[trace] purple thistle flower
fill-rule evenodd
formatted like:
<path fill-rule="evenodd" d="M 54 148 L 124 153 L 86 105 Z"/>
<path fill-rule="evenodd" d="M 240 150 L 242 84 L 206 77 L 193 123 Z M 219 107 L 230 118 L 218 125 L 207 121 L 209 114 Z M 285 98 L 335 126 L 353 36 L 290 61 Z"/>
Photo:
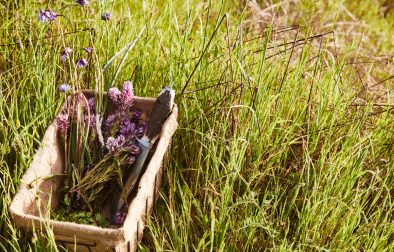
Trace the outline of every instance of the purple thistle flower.
<path fill-rule="evenodd" d="M 119 90 L 118 88 L 114 87 L 113 87 L 109 89 L 108 94 L 108 95 L 111 100 L 115 105 L 119 105 L 121 102 L 121 98 L 122 94 Z"/>
<path fill-rule="evenodd" d="M 86 59 L 82 58 L 83 59 L 78 60 L 76 64 L 77 67 L 80 68 L 84 68 L 88 66 L 88 63 Z"/>
<path fill-rule="evenodd" d="M 83 107 L 85 114 L 90 113 L 90 114 L 94 114 L 95 112 L 95 102 L 94 98 L 86 98 L 86 101 L 85 99 L 81 99 L 80 102 L 83 102 Z"/>
<path fill-rule="evenodd" d="M 129 121 L 127 117 L 127 120 L 125 120 L 121 123 L 120 128 L 120 134 L 125 136 L 126 137 L 130 138 L 131 137 L 135 137 L 136 129 L 136 124 Z"/>
<path fill-rule="evenodd" d="M 59 86 L 59 90 L 64 93 L 68 92 L 71 88 L 72 87 L 68 84 L 63 84 Z"/>
<path fill-rule="evenodd" d="M 146 129 L 146 124 L 145 122 L 141 122 L 138 126 L 137 128 L 136 135 L 139 138 L 143 137 L 144 133 Z"/>
<path fill-rule="evenodd" d="M 132 85 L 130 81 L 126 81 L 123 86 L 122 93 L 122 98 L 121 102 L 124 109 L 125 108 L 126 109 L 131 107 L 133 105 L 134 95 L 133 89 Z"/>
<path fill-rule="evenodd" d="M 57 124 L 58 130 L 63 136 L 66 133 L 70 123 L 69 120 L 68 116 L 65 114 L 59 114 L 57 118 Z"/>
<path fill-rule="evenodd" d="M 101 20 L 108 21 L 111 19 L 112 19 L 112 17 L 111 13 L 107 12 L 106 12 L 102 14 L 101 15 Z"/>
<path fill-rule="evenodd" d="M 134 95 L 132 85 L 130 81 L 126 81 L 123 86 L 122 93 L 118 88 L 114 87 L 110 88 L 108 92 L 108 95 L 113 103 L 118 107 L 119 107 L 123 110 L 125 110 L 131 107 L 133 103 L 134 97 Z"/>
<path fill-rule="evenodd" d="M 87 111 L 88 102 L 84 94 L 80 92 L 76 93 L 73 97 L 73 106 L 75 107 L 80 106 L 85 110 L 83 111 Z"/>
<path fill-rule="evenodd" d="M 132 156 L 129 156 L 126 160 L 127 164 L 131 165 L 132 164 L 135 162 L 136 158 L 137 157 L 130 155 Z"/>
<path fill-rule="evenodd" d="M 105 122 L 105 126 L 107 130 L 111 129 L 116 119 L 116 115 L 114 114 L 112 114 L 108 116 Z"/>
<path fill-rule="evenodd" d="M 138 120 L 142 115 L 142 114 L 141 110 L 137 109 L 138 110 L 133 111 L 133 117 L 135 118 L 132 118 Z"/>
<path fill-rule="evenodd" d="M 90 120 L 88 115 L 86 115 L 84 117 L 84 121 L 85 125 L 89 123 L 89 125 L 94 131 L 96 128 L 96 118 L 95 114 L 91 114 L 90 117 Z"/>
<path fill-rule="evenodd" d="M 119 135 L 117 138 L 111 137 L 108 138 L 106 142 L 106 147 L 111 155 L 113 156 L 117 156 L 121 153 L 120 152 L 122 149 L 125 142 L 125 138 L 123 135 Z"/>
<path fill-rule="evenodd" d="M 64 62 L 65 61 L 66 61 L 69 55 L 72 51 L 72 49 L 68 47 L 67 47 L 62 51 L 61 55 L 60 60 Z"/>
<path fill-rule="evenodd" d="M 96 129 L 96 116 L 97 115 L 93 114 L 91 116 L 90 122 L 90 126 L 92 129 Z"/>
<path fill-rule="evenodd" d="M 90 118 L 90 126 L 94 131 L 96 128 L 96 115 L 94 114 L 92 114 Z"/>
<path fill-rule="evenodd" d="M 127 214 L 123 212 L 119 212 L 117 213 L 116 214 L 114 218 L 114 222 L 113 223 L 118 226 L 124 225 L 123 224 L 126 218 Z"/>
<path fill-rule="evenodd" d="M 85 107 L 87 102 L 86 99 L 86 98 L 83 93 L 79 92 L 75 94 L 74 97 L 74 101 L 75 105 L 80 104 L 84 107 Z"/>
<path fill-rule="evenodd" d="M 131 144 L 129 145 L 124 149 L 128 151 L 133 155 L 139 155 L 141 150 L 139 149 L 141 148 L 137 145 L 135 144 Z"/>
<path fill-rule="evenodd" d="M 90 113 L 94 113 L 95 109 L 95 102 L 94 98 L 90 98 L 88 101 L 88 105 L 90 112 Z"/>
<path fill-rule="evenodd" d="M 84 50 L 87 54 L 91 54 L 92 52 L 92 48 L 91 47 L 88 47 L 84 48 Z"/>
<path fill-rule="evenodd" d="M 76 0 L 75 2 L 81 6 L 84 7 L 88 5 L 89 5 L 89 4 L 88 0 Z"/>

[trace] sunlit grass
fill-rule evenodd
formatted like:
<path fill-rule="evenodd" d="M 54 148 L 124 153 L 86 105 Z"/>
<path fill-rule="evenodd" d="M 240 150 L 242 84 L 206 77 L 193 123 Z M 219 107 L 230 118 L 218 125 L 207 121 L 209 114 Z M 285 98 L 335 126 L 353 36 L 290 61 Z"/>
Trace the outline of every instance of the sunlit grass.
<path fill-rule="evenodd" d="M 148 220 L 141 246 L 143 250 L 205 251 L 306 250 L 355 250 L 390 251 L 394 249 L 394 205 L 393 201 L 394 175 L 394 124 L 392 94 L 388 93 L 376 100 L 374 94 L 362 89 L 369 73 L 378 82 L 394 74 L 391 68 L 374 69 L 373 64 L 365 71 L 357 74 L 360 69 L 348 64 L 350 60 L 369 57 L 360 53 L 361 48 L 372 48 L 373 53 L 390 55 L 389 45 L 379 45 L 376 41 L 390 42 L 391 31 L 384 32 L 381 27 L 394 23 L 392 14 L 385 19 L 375 10 L 367 15 L 364 11 L 370 4 L 353 7 L 355 15 L 373 27 L 370 36 L 378 34 L 384 38 L 360 44 L 357 36 L 347 41 L 341 28 L 332 33 L 309 40 L 293 49 L 297 28 L 286 30 L 278 25 L 251 26 L 249 9 L 238 3 L 216 1 L 204 3 L 197 1 L 137 1 L 93 2 L 94 12 L 86 14 L 78 6 L 64 6 L 73 0 L 49 5 L 77 24 L 72 28 L 66 18 L 60 18 L 61 25 L 54 23 L 51 28 L 38 22 L 36 15 L 40 7 L 45 8 L 45 2 L 6 3 L 1 10 L 0 45 L 14 44 L 0 47 L 0 181 L 1 185 L 0 248 L 9 251 L 46 251 L 55 249 L 52 231 L 45 234 L 43 239 L 36 239 L 37 235 L 23 232 L 13 225 L 8 213 L 8 207 L 48 125 L 53 119 L 63 100 L 57 87 L 64 82 L 88 88 L 95 88 L 94 66 L 81 76 L 74 77 L 75 68 L 62 66 L 58 58 L 65 45 L 75 49 L 73 63 L 84 54 L 82 48 L 92 43 L 97 53 L 97 64 L 102 67 L 115 54 L 132 41 L 145 24 L 146 30 L 129 54 L 115 83 L 117 87 L 125 80 L 133 80 L 136 96 L 155 96 L 165 84 L 177 90 L 176 101 L 180 109 L 179 128 L 174 137 L 163 188 L 153 216 Z M 313 0 L 297 5 L 301 16 L 287 21 L 287 25 L 300 24 L 297 40 L 331 31 L 332 25 L 321 29 L 325 21 L 347 20 L 338 3 L 316 7 Z M 104 74 L 105 88 L 109 87 L 121 57 Z M 95 30 L 94 36 L 86 31 L 46 39 L 42 37 L 87 28 Z M 100 21 L 100 13 L 109 10 L 115 18 L 109 22 Z M 392 90 L 392 81 L 382 83 L 382 90 Z M 315 14 L 323 15 L 319 23 Z"/>

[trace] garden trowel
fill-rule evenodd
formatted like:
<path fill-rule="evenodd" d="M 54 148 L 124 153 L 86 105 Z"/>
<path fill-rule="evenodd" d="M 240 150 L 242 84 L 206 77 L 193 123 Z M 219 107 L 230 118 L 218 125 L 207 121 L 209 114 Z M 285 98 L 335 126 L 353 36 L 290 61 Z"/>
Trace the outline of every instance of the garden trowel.
<path fill-rule="evenodd" d="M 149 151 L 154 144 L 160 133 L 163 125 L 166 120 L 172 111 L 174 104 L 175 91 L 168 87 L 164 87 L 155 102 L 152 110 L 147 124 L 147 128 L 144 135 L 141 139 L 138 139 L 138 144 L 141 150 L 141 151 L 129 176 L 128 177 L 124 187 L 125 187 L 125 195 L 118 200 L 115 213 L 120 211 L 124 206 L 127 199 L 135 187 L 138 180 L 141 174 L 141 172 L 147 158 Z"/>

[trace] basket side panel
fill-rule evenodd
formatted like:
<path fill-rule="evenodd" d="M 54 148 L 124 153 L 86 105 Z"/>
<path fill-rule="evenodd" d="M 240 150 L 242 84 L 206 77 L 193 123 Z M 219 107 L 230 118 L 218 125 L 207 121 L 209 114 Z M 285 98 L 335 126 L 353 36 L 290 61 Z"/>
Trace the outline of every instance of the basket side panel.
<path fill-rule="evenodd" d="M 42 140 L 42 145 L 37 152 L 29 168 L 23 176 L 18 191 L 13 200 L 10 206 L 11 215 L 15 214 L 22 215 L 37 215 L 35 216 L 45 215 L 47 207 L 56 208 L 58 203 L 58 198 L 56 193 L 61 185 L 61 178 L 58 176 L 51 176 L 54 174 L 60 174 L 63 170 L 63 157 L 57 141 L 57 136 L 56 123 L 52 123 L 48 128 Z"/>

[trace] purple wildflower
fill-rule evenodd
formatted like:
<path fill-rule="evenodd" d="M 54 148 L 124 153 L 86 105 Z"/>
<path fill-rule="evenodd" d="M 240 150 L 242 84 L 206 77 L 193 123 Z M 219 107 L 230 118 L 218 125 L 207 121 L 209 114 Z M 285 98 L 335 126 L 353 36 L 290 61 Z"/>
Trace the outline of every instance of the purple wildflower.
<path fill-rule="evenodd" d="M 88 47 L 84 48 L 84 50 L 87 54 L 91 54 L 92 52 L 92 48 L 91 47 Z"/>
<path fill-rule="evenodd" d="M 136 159 L 136 157 L 131 155 L 132 156 L 129 156 L 126 160 L 126 162 L 130 165 L 134 163 Z"/>
<path fill-rule="evenodd" d="M 141 122 L 138 126 L 137 128 L 136 135 L 139 138 L 143 137 L 146 127 L 146 123 L 145 122 Z"/>
<path fill-rule="evenodd" d="M 78 60 L 76 64 L 77 67 L 80 68 L 84 68 L 88 66 L 88 63 L 86 59 L 82 58 L 83 59 Z"/>
<path fill-rule="evenodd" d="M 88 5 L 89 5 L 89 4 L 88 0 L 76 0 L 75 2 L 81 6 L 84 7 Z"/>
<path fill-rule="evenodd" d="M 130 152 L 131 154 L 135 155 L 139 155 L 141 150 L 140 151 L 140 147 L 138 145 L 134 144 L 131 144 L 129 145 L 124 149 Z"/>
<path fill-rule="evenodd" d="M 90 112 L 90 113 L 94 113 L 95 109 L 95 102 L 94 98 L 90 98 L 88 101 L 88 105 Z"/>
<path fill-rule="evenodd" d="M 127 120 L 123 120 L 120 126 L 120 134 L 130 138 L 131 137 L 135 137 L 136 125 L 136 124 L 129 121 L 127 117 Z"/>
<path fill-rule="evenodd" d="M 59 86 L 59 90 L 64 93 L 68 92 L 71 88 L 72 87 L 68 84 L 63 84 Z"/>
<path fill-rule="evenodd" d="M 105 122 L 105 126 L 107 130 L 111 129 L 112 128 L 114 123 L 116 119 L 116 115 L 114 114 L 112 114 L 108 116 Z"/>
<path fill-rule="evenodd" d="M 58 15 L 55 11 L 51 10 L 45 10 L 45 11 L 41 9 L 40 10 L 38 16 L 39 21 L 44 22 L 50 21 L 54 21 L 57 17 Z"/>
<path fill-rule="evenodd" d="M 94 114 L 91 115 L 90 123 L 90 127 L 94 130 L 96 129 L 96 115 Z"/>
<path fill-rule="evenodd" d="M 131 107 L 133 103 L 134 98 L 134 94 L 132 85 L 130 81 L 126 81 L 123 86 L 122 93 L 122 100 L 121 102 L 123 107 L 126 109 Z"/>
<path fill-rule="evenodd" d="M 86 115 L 84 117 L 84 123 L 87 124 L 89 123 L 89 125 L 94 131 L 96 128 L 96 118 L 95 114 L 91 114 L 90 117 L 90 120 L 88 115 Z"/>
<path fill-rule="evenodd" d="M 108 21 L 111 19 L 112 19 L 112 17 L 111 13 L 107 12 L 106 12 L 102 14 L 101 15 L 101 20 Z"/>
<path fill-rule="evenodd" d="M 95 112 L 95 102 L 94 98 L 86 98 L 86 101 L 85 99 L 81 99 L 80 102 L 83 102 L 83 108 L 85 113 L 88 114 L 86 113 L 94 114 Z"/>
<path fill-rule="evenodd" d="M 60 60 L 64 62 L 64 60 L 65 62 L 72 51 L 72 49 L 68 47 L 67 47 L 62 51 L 61 55 Z"/>
<path fill-rule="evenodd" d="M 114 224 L 118 226 L 124 225 L 123 224 L 126 218 L 127 214 L 123 212 L 120 212 L 116 213 L 116 214 L 114 218 Z"/>
<path fill-rule="evenodd" d="M 48 20 L 45 14 L 45 10 L 44 12 L 41 8 L 39 12 L 39 13 L 37 17 L 38 17 L 39 21 L 44 22 L 46 22 Z"/>
<path fill-rule="evenodd" d="M 84 94 L 80 92 L 76 93 L 73 97 L 73 105 L 74 107 L 81 106 L 84 110 L 85 111 L 86 111 L 88 103 L 88 102 Z"/>
<path fill-rule="evenodd" d="M 49 10 L 49 17 L 50 21 L 54 21 L 57 17 L 58 15 L 55 11 L 51 10 Z"/>
<path fill-rule="evenodd" d="M 109 89 L 108 94 L 108 95 L 111 100 L 115 105 L 119 105 L 121 102 L 122 97 L 122 93 L 120 92 L 118 88 L 114 87 L 113 87 Z"/>
<path fill-rule="evenodd" d="M 142 115 L 142 111 L 138 109 L 134 111 L 133 112 L 134 119 L 139 119 Z"/>
<path fill-rule="evenodd" d="M 108 138 L 106 142 L 106 147 L 111 155 L 116 156 L 117 156 L 121 153 L 120 152 L 122 149 L 125 142 L 125 138 L 123 135 L 119 135 L 117 138 L 111 137 Z"/>
<path fill-rule="evenodd" d="M 60 57 L 60 60 L 64 62 L 65 61 L 67 60 L 68 56 L 67 54 L 62 53 Z"/>
<path fill-rule="evenodd" d="M 57 118 L 57 126 L 60 133 L 64 135 L 66 133 L 70 123 L 69 124 L 69 119 L 67 115 L 65 114 L 59 114 Z"/>
<path fill-rule="evenodd" d="M 133 90 L 131 82 L 127 81 L 126 81 L 123 86 L 122 93 L 118 88 L 114 87 L 110 88 L 108 92 L 108 95 L 113 103 L 117 106 L 121 108 L 123 110 L 130 108 L 133 104 L 134 96 Z"/>

